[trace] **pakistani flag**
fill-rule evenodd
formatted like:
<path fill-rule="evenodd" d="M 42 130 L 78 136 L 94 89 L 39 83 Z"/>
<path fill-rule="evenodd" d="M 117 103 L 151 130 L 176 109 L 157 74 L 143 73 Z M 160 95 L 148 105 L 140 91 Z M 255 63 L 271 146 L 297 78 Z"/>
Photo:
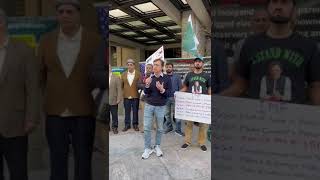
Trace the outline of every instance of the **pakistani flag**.
<path fill-rule="evenodd" d="M 200 56 L 197 51 L 197 47 L 199 43 L 199 42 L 194 32 L 192 22 L 191 15 L 189 15 L 188 21 L 185 34 L 184 33 L 182 48 L 187 52 L 196 57 L 198 57 Z"/>

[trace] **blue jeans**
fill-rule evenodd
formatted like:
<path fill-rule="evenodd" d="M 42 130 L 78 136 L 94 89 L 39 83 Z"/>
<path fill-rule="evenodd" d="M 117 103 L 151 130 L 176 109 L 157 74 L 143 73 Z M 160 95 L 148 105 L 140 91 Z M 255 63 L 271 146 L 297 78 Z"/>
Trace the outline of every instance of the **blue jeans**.
<path fill-rule="evenodd" d="M 152 123 L 154 115 L 157 123 L 157 129 L 155 143 L 156 145 L 160 145 L 161 143 L 161 137 L 163 133 L 163 124 L 164 118 L 165 106 L 154 106 L 147 103 L 145 103 L 144 116 L 144 149 L 151 148 L 151 137 Z"/>
<path fill-rule="evenodd" d="M 165 125 L 165 130 L 173 129 L 173 120 L 174 114 L 175 102 L 173 97 L 169 97 L 165 107 L 165 116 L 166 120 Z M 175 131 L 180 133 L 182 132 L 181 129 L 181 120 L 179 119 L 175 119 L 176 121 L 176 127 Z M 173 116 L 171 119 L 171 114 L 173 114 Z M 172 111 L 173 108 L 173 113 Z"/>

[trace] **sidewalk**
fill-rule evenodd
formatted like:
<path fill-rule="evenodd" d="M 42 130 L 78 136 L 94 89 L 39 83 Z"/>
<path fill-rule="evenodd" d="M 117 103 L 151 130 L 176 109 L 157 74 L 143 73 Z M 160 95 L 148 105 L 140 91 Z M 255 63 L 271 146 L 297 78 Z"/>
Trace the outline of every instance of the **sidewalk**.
<path fill-rule="evenodd" d="M 126 132 L 121 131 L 124 125 L 124 116 L 119 116 L 119 134 L 114 135 L 112 131 L 109 134 L 109 179 L 112 180 L 211 180 L 211 147 L 210 142 L 207 142 L 208 150 L 204 153 L 196 143 L 196 139 L 198 134 L 198 127 L 194 127 L 193 146 L 192 146 L 185 150 L 180 148 L 184 141 L 184 137 L 179 136 L 172 132 L 162 135 L 162 143 L 161 147 L 164 154 L 163 157 L 158 158 L 154 153 L 147 160 L 142 160 L 141 156 L 143 152 L 144 134 L 140 132 L 135 132 L 132 128 Z M 155 130 L 153 131 L 152 143 L 154 143 Z"/>
<path fill-rule="evenodd" d="M 46 141 L 43 128 L 43 124 L 41 124 L 39 128 L 29 136 L 29 152 L 28 156 L 29 180 L 49 180 L 49 152 Z M 100 151 L 102 147 L 99 147 L 99 149 L 93 153 L 92 166 L 92 170 L 93 180 L 103 180 L 107 179 L 106 170 L 107 166 L 106 155 Z M 70 151 L 69 166 L 69 180 L 73 180 L 73 169 L 74 165 L 73 160 L 72 150 Z M 5 172 L 6 179 L 8 179 L 8 171 L 5 162 L 5 169 L 4 174 Z M 96 140 L 102 138 L 97 134 Z M 107 136 L 107 132 L 105 132 L 105 136 Z"/>

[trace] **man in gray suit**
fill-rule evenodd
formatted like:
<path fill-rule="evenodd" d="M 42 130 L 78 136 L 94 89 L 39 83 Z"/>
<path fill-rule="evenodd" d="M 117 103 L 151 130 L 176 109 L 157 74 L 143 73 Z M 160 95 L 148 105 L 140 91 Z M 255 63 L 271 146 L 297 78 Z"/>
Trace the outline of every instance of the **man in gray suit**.
<path fill-rule="evenodd" d="M 6 160 L 10 176 L 10 180 L 28 180 L 27 168 L 28 135 L 34 128 L 40 117 L 40 109 L 39 96 L 40 92 L 39 85 L 39 67 L 33 50 L 23 43 L 20 43 L 10 40 L 7 31 L 7 18 L 4 11 L 0 9 L 0 100 L 0 180 L 4 180 L 3 167 L 3 159 Z"/>
<path fill-rule="evenodd" d="M 109 102 L 107 110 L 108 111 L 107 114 L 109 122 L 108 121 L 108 126 L 110 126 L 110 112 L 112 116 L 112 129 L 114 134 L 117 134 L 118 132 L 117 127 L 118 129 L 118 105 L 120 102 L 122 98 L 122 83 L 120 77 L 117 76 L 112 74 L 111 66 L 109 63 Z"/>

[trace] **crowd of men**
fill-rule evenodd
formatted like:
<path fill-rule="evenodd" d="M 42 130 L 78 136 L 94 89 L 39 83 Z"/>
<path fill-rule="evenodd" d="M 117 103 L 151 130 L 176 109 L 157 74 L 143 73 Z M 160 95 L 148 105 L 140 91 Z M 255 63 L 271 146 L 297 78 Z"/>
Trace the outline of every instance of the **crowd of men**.
<path fill-rule="evenodd" d="M 137 70 L 135 61 L 131 59 L 127 59 L 127 71 L 121 74 L 121 78 L 113 74 L 109 64 L 109 105 L 107 109 L 107 115 L 111 114 L 112 118 L 112 123 L 108 122 L 114 134 L 118 134 L 118 126 L 119 122 L 118 113 L 118 108 L 119 104 L 123 99 L 123 104 L 125 113 L 124 122 L 124 127 L 123 132 L 128 131 L 132 126 L 135 131 L 139 131 L 139 105 L 141 105 L 141 110 L 143 114 L 140 118 L 142 123 L 145 144 L 144 151 L 142 158 L 147 159 L 154 151 L 158 157 L 164 155 L 160 147 L 162 134 L 173 131 L 180 136 L 185 136 L 185 142 L 181 148 L 186 149 L 191 143 L 193 126 L 195 122 L 186 120 L 186 127 L 183 134 L 181 119 L 175 118 L 173 109 L 175 105 L 175 93 L 180 91 L 197 94 L 211 94 L 211 85 L 210 74 L 205 73 L 203 68 L 204 64 L 203 58 L 195 58 L 193 63 L 190 66 L 190 71 L 182 81 L 181 75 L 174 73 L 174 64 L 170 63 L 160 59 L 156 59 L 152 64 L 145 64 L 145 73 L 142 73 Z M 202 150 L 206 151 L 206 139 L 208 125 L 201 123 L 195 123 L 199 128 L 198 142 Z M 156 137 L 154 146 L 151 145 L 151 135 L 154 124 L 152 123 L 155 120 Z M 134 116 L 131 118 L 131 111 Z M 165 68 L 165 73 L 163 72 Z"/>

